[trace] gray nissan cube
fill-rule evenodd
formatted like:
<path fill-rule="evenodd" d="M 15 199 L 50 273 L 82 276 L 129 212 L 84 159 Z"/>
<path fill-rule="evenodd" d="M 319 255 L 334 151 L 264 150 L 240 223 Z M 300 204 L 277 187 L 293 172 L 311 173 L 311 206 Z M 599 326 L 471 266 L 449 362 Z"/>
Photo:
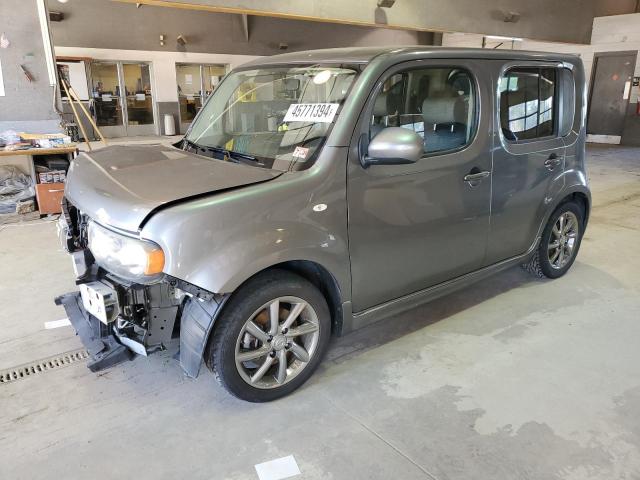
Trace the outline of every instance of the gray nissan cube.
<path fill-rule="evenodd" d="M 72 257 L 79 291 L 57 297 L 90 354 L 89 368 L 94 371 L 165 348 L 173 338 L 179 337 L 179 362 L 187 375 L 196 378 L 204 362 L 228 392 L 251 403 L 274 400 L 300 387 L 319 365 L 333 335 L 341 335 L 432 300 L 511 266 L 521 265 L 539 277 L 558 278 L 575 262 L 592 204 L 584 166 L 586 96 L 583 64 L 577 56 L 504 50 L 421 47 L 318 50 L 261 58 L 228 73 L 202 108 L 183 139 L 174 145 L 113 146 L 78 156 L 69 169 L 59 226 L 60 240 Z"/>

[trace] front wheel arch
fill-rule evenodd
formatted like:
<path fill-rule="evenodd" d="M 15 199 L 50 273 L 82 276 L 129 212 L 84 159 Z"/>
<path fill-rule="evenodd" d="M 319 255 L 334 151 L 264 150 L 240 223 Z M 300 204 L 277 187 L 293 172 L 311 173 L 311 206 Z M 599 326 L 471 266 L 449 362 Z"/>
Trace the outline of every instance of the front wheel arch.
<path fill-rule="evenodd" d="M 222 313 L 228 301 L 240 287 L 255 277 L 269 271 L 278 269 L 285 270 L 298 275 L 311 283 L 320 290 L 330 310 L 332 333 L 338 335 L 342 334 L 343 320 L 343 311 L 342 304 L 344 300 L 338 282 L 333 274 L 319 263 L 307 260 L 292 260 L 271 265 L 253 274 L 245 280 L 232 292 L 214 296 L 211 300 L 203 301 L 197 298 L 193 297 L 186 302 L 182 313 L 180 325 L 180 361 L 183 369 L 187 375 L 194 378 L 198 376 L 203 359 L 208 357 L 207 347 L 211 336 L 215 334 L 216 320 Z"/>
<path fill-rule="evenodd" d="M 208 340 L 204 358 L 206 364 L 212 371 L 221 385 L 234 396 L 253 402 L 269 401 L 292 392 L 304 383 L 314 372 L 326 351 L 331 334 L 331 323 L 329 307 L 323 294 L 313 283 L 290 271 L 280 268 L 271 268 L 263 271 L 247 280 L 229 299 L 221 312 Z M 311 307 L 316 320 L 310 322 L 319 326 L 319 330 L 316 347 L 298 343 L 297 349 L 276 342 L 282 340 L 287 334 L 286 324 L 282 327 L 286 317 L 279 314 L 282 330 L 269 332 L 256 325 L 264 324 L 264 318 L 253 323 L 253 328 L 246 331 L 263 344 L 253 345 L 253 351 L 258 353 L 259 357 L 270 356 L 276 359 L 276 353 L 282 353 L 289 348 L 304 366 L 289 380 L 290 371 L 287 366 L 283 378 L 287 377 L 287 383 L 269 387 L 259 387 L 253 384 L 254 378 L 250 374 L 251 382 L 238 368 L 238 333 L 243 334 L 242 324 L 255 318 L 249 312 L 263 312 L 266 305 L 267 316 L 275 314 L 269 312 L 269 308 L 275 303 L 270 299 L 277 298 L 280 304 L 295 301 L 295 296 Z M 273 360 L 266 358 L 263 365 L 259 368 L 254 365 L 249 366 L 260 381 L 267 371 L 262 368 L 270 369 Z M 286 337 L 295 347 L 297 335 L 306 335 L 312 332 L 294 333 L 292 328 L 292 337 Z M 251 363 L 258 357 L 253 356 L 244 361 Z M 300 356 L 299 351 L 306 355 L 306 359 Z M 270 347 L 271 351 L 265 352 L 265 347 Z M 290 355 L 288 362 L 295 359 Z M 277 383 L 281 382 L 279 372 Z M 293 319 L 302 318 L 293 315 Z M 252 348 L 246 345 L 240 348 Z M 271 333 L 267 339 L 267 333 Z"/>
<path fill-rule="evenodd" d="M 305 260 L 295 260 L 280 263 L 266 269 L 264 271 L 275 269 L 287 270 L 300 276 L 310 282 L 321 291 L 330 309 L 332 324 L 332 333 L 339 335 L 342 333 L 343 320 L 343 312 L 342 305 L 344 298 L 342 294 L 338 283 L 335 277 L 323 266 L 316 262 Z"/>
<path fill-rule="evenodd" d="M 300 260 L 290 260 L 273 264 L 254 273 L 248 277 L 230 293 L 231 295 L 243 285 L 251 280 L 255 277 L 276 269 L 289 271 L 298 275 L 310 282 L 321 291 L 326 300 L 330 310 L 332 321 L 332 333 L 339 335 L 342 333 L 343 319 L 343 313 L 342 304 L 346 299 L 335 276 L 325 267 L 316 261 L 298 259 Z"/>

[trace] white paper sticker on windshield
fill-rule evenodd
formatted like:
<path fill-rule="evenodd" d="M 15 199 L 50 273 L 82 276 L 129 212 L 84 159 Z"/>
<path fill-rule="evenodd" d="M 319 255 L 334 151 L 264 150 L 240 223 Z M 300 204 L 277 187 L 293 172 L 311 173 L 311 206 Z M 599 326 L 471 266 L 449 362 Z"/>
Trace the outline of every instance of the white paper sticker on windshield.
<path fill-rule="evenodd" d="M 292 157 L 297 158 L 305 159 L 307 157 L 309 150 L 309 148 L 305 148 L 303 147 L 297 146 L 292 154 Z"/>
<path fill-rule="evenodd" d="M 307 122 L 328 123 L 332 122 L 339 106 L 339 104 L 331 103 L 315 103 L 311 104 L 291 104 L 284 118 L 284 122 L 291 122 L 296 121 Z"/>

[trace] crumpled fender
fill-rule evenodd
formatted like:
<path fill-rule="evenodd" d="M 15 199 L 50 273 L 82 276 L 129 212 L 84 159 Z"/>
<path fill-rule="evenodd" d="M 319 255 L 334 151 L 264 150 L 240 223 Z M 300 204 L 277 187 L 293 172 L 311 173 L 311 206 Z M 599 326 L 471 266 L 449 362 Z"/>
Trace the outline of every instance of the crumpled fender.
<path fill-rule="evenodd" d="M 182 311 L 180 329 L 180 364 L 187 376 L 194 378 L 198 376 L 209 336 L 216 320 L 223 306 L 230 295 L 226 295 L 208 300 L 204 300 L 196 297 L 191 297 L 185 304 Z"/>

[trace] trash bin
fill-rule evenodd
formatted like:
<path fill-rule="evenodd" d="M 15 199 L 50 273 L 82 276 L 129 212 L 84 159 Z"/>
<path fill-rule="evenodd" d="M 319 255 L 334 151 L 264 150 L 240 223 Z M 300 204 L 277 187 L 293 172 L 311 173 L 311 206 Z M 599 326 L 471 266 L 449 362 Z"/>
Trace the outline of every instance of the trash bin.
<path fill-rule="evenodd" d="M 173 115 L 169 114 L 165 114 L 164 117 L 164 135 L 170 136 L 175 135 L 176 135 L 175 124 Z"/>

